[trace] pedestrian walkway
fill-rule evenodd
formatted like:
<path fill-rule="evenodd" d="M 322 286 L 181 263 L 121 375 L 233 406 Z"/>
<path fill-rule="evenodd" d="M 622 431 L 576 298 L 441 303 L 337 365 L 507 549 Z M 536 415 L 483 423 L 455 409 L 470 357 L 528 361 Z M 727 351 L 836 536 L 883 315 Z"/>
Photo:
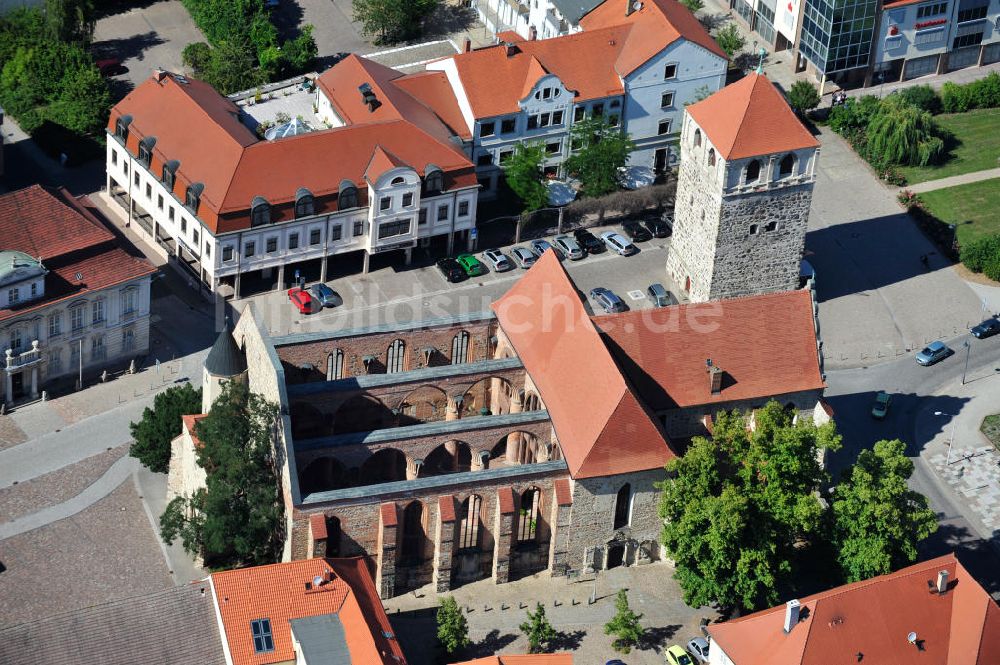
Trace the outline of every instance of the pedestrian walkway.
<path fill-rule="evenodd" d="M 993 179 L 1000 178 L 1000 168 L 994 168 L 932 180 L 926 181 L 908 186 L 904 188 L 916 194 L 932 191 Z"/>

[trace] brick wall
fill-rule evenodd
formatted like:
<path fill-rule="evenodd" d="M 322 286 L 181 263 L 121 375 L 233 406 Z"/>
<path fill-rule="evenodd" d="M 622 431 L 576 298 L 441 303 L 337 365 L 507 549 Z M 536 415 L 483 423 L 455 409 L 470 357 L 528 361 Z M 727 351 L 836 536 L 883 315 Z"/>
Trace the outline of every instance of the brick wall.
<path fill-rule="evenodd" d="M 679 438 L 689 438 L 693 436 L 708 436 L 704 423 L 704 418 L 707 414 L 713 417 L 721 411 L 746 411 L 763 407 L 771 398 L 783 405 L 792 404 L 805 417 L 812 417 L 814 410 L 822 395 L 822 390 L 810 390 L 750 400 L 736 400 L 667 411 L 658 414 L 664 424 L 668 437 Z"/>

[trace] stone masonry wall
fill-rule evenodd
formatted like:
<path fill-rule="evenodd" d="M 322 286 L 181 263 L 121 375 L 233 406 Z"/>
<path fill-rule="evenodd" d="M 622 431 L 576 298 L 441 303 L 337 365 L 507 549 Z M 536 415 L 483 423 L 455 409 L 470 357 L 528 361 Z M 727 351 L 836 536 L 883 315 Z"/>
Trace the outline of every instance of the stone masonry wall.
<path fill-rule="evenodd" d="M 704 436 L 708 434 L 704 422 L 705 415 L 714 417 L 718 412 L 737 410 L 743 412 L 763 407 L 771 398 L 783 405 L 792 404 L 803 416 L 812 417 L 814 409 L 822 396 L 822 390 L 810 390 L 751 400 L 731 400 L 713 404 L 666 411 L 658 414 L 669 438 L 689 438 L 693 436 Z"/>
<path fill-rule="evenodd" d="M 599 569 L 605 568 L 607 544 L 617 537 L 626 543 L 625 566 L 659 558 L 659 539 L 662 523 L 658 515 L 659 492 L 654 483 L 664 480 L 665 472 L 662 468 L 647 471 L 597 478 L 578 479 L 574 482 L 572 491 L 573 499 L 567 563 L 571 569 L 582 570 L 592 563 Z M 626 483 L 630 483 L 632 492 L 631 520 L 628 525 L 616 531 L 613 527 L 617 492 Z M 639 555 L 640 544 L 646 553 L 645 557 Z"/>
<path fill-rule="evenodd" d="M 770 191 L 726 197 L 723 202 L 709 298 L 715 300 L 769 292 L 791 290 L 797 288 L 813 187 L 812 181 L 801 184 L 781 187 Z M 768 231 L 766 225 L 776 223 L 776 229 Z M 751 233 L 751 226 L 756 227 L 756 233 Z"/>
<path fill-rule="evenodd" d="M 686 145 L 683 144 L 681 165 L 679 169 L 675 208 L 674 228 L 667 259 L 667 274 L 682 291 L 690 277 L 690 291 L 688 295 L 693 302 L 707 301 L 713 275 L 714 255 L 717 240 L 719 216 L 721 208 L 721 185 L 716 183 L 717 177 L 716 169 L 705 166 L 700 159 L 692 156 Z"/>

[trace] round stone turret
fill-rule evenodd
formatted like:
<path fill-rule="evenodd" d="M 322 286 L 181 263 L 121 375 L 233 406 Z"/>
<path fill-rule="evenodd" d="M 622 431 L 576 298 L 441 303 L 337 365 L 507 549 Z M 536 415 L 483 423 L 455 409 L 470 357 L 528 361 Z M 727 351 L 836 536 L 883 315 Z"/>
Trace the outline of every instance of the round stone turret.
<path fill-rule="evenodd" d="M 227 319 L 227 324 L 213 345 L 204 363 L 203 376 L 203 400 L 202 413 L 208 413 L 213 403 L 221 393 L 223 384 L 227 381 L 246 381 L 247 365 L 245 355 L 236 343 Z"/>

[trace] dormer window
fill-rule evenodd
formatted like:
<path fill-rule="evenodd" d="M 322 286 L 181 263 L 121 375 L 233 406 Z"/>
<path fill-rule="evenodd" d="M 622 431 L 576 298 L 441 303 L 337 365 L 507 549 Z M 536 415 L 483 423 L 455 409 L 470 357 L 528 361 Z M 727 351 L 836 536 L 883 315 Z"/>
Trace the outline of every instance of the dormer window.
<path fill-rule="evenodd" d="M 348 180 L 344 180 L 340 183 L 338 199 L 338 210 L 346 210 L 358 207 L 358 192 L 354 183 Z"/>
<path fill-rule="evenodd" d="M 307 188 L 299 188 L 296 193 L 295 206 L 295 218 L 309 217 L 315 214 L 315 204 L 313 195 Z"/>
<path fill-rule="evenodd" d="M 129 126 L 132 121 L 132 115 L 123 115 L 116 120 L 115 137 L 123 144 L 127 143 L 129 132 Z"/>
<path fill-rule="evenodd" d="M 251 227 L 255 227 L 269 224 L 271 220 L 271 208 L 269 203 L 263 197 L 257 196 L 251 201 Z"/>
<path fill-rule="evenodd" d="M 162 176 L 161 180 L 167 190 L 172 192 L 174 188 L 176 172 L 179 167 L 179 162 L 176 160 L 170 160 L 162 166 Z"/>
<path fill-rule="evenodd" d="M 139 143 L 137 159 L 141 164 L 147 168 L 150 166 L 152 157 L 152 151 L 156 141 L 156 137 L 147 137 L 142 139 Z"/>
<path fill-rule="evenodd" d="M 205 186 L 201 183 L 194 183 L 187 188 L 185 196 L 185 205 L 192 213 L 197 214 L 198 208 L 200 201 L 200 197 Z"/>
<path fill-rule="evenodd" d="M 444 188 L 444 183 L 443 172 L 437 167 L 429 164 L 425 170 L 424 185 L 424 195 L 435 195 L 440 193 Z"/>
<path fill-rule="evenodd" d="M 268 618 L 251 620 L 251 630 L 255 653 L 265 653 L 274 651 L 274 642 L 271 624 Z"/>

